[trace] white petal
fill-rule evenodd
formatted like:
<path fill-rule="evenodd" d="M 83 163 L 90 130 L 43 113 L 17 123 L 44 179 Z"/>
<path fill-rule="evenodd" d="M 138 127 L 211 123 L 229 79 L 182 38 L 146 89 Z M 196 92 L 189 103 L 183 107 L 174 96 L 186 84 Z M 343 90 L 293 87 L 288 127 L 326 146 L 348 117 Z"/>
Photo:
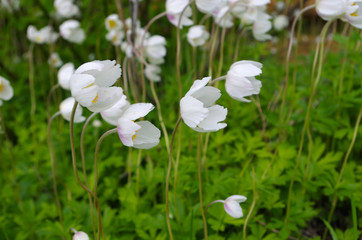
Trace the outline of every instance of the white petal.
<path fill-rule="evenodd" d="M 122 88 L 118 87 L 100 87 L 98 91 L 97 96 L 92 100 L 92 104 L 91 105 L 87 107 L 90 111 L 95 112 L 100 112 L 105 110 L 111 107 L 122 98 L 123 92 Z"/>
<path fill-rule="evenodd" d="M 6 79 L 0 76 L 0 99 L 6 100 L 10 100 L 13 96 L 14 94 L 13 89 L 10 84 L 10 82 Z"/>
<path fill-rule="evenodd" d="M 204 107 L 202 102 L 190 96 L 186 96 L 182 98 L 180 102 L 180 106 L 181 116 L 186 125 L 187 125 L 192 128 L 196 128 L 196 127 L 199 123 L 205 119 L 209 111 L 208 109 Z"/>
<path fill-rule="evenodd" d="M 136 133 L 136 132 L 142 127 L 131 120 L 123 118 L 119 118 L 121 119 L 118 119 L 117 127 L 117 131 L 120 138 L 122 142 L 125 146 L 132 146 L 134 145 L 133 140 L 132 138 L 134 137 Z"/>
<path fill-rule="evenodd" d="M 103 119 L 107 122 L 112 125 L 117 125 L 118 118 L 119 119 L 122 115 L 122 114 L 125 110 L 130 104 L 129 103 L 126 99 L 127 98 L 126 95 L 122 95 L 121 99 L 111 107 L 101 112 L 101 115 Z"/>
<path fill-rule="evenodd" d="M 91 105 L 93 100 L 97 95 L 97 94 L 99 87 L 95 85 L 93 85 L 95 80 L 93 76 L 86 74 L 73 74 L 70 80 L 70 87 L 72 96 L 83 106 L 87 107 Z"/>
<path fill-rule="evenodd" d="M 122 115 L 122 118 L 126 118 L 132 121 L 145 116 L 151 111 L 155 108 L 154 107 L 152 104 L 148 103 L 135 103 L 137 104 L 133 104 L 127 109 L 125 111 Z"/>
<path fill-rule="evenodd" d="M 209 112 L 206 118 L 198 124 L 198 128 L 200 128 L 202 132 L 213 132 L 226 127 L 228 125 L 225 123 L 218 123 L 225 120 L 226 118 L 227 113 L 227 109 L 219 105 L 215 105 L 209 108 L 208 107 Z M 195 129 L 196 131 L 199 129 Z"/>
<path fill-rule="evenodd" d="M 243 215 L 242 209 L 239 204 L 238 202 L 231 200 L 227 201 L 225 201 L 224 206 L 225 211 L 232 217 L 236 218 L 240 218 L 244 216 Z"/>
<path fill-rule="evenodd" d="M 191 96 L 191 95 L 207 85 L 208 82 L 210 81 L 211 77 L 205 77 L 201 80 L 195 80 L 189 91 L 184 95 L 187 96 Z"/>
<path fill-rule="evenodd" d="M 76 100 L 72 97 L 69 97 L 61 102 L 60 106 L 60 110 L 59 110 L 61 114 L 65 120 L 70 121 L 71 115 L 75 101 Z M 83 115 L 82 117 L 82 108 L 78 103 L 74 117 L 74 123 L 84 122 L 85 118 Z"/>
<path fill-rule="evenodd" d="M 72 75 L 74 72 L 74 64 L 72 63 L 66 63 L 60 68 L 57 75 L 58 77 L 58 82 L 61 87 L 66 90 L 69 90 L 70 88 L 70 79 Z"/>
<path fill-rule="evenodd" d="M 159 141 L 161 134 L 160 130 L 151 123 L 148 121 L 140 121 L 136 123 L 142 127 L 137 131 L 136 136 L 133 141 L 134 145 L 135 148 L 144 149 L 149 149 L 159 144 Z"/>
<path fill-rule="evenodd" d="M 73 237 L 72 240 L 89 240 L 89 239 L 88 235 L 84 232 L 78 231 L 80 232 L 76 232 Z"/>
<path fill-rule="evenodd" d="M 231 200 L 238 202 L 239 203 L 244 202 L 248 199 L 244 196 L 240 195 L 233 195 L 231 196 L 226 199 L 226 201 Z"/>
<path fill-rule="evenodd" d="M 220 98 L 221 95 L 220 90 L 214 87 L 208 86 L 206 86 L 193 93 L 192 96 L 193 97 L 200 101 L 204 104 L 204 107 L 209 107 L 213 105 L 216 101 L 216 100 Z"/>

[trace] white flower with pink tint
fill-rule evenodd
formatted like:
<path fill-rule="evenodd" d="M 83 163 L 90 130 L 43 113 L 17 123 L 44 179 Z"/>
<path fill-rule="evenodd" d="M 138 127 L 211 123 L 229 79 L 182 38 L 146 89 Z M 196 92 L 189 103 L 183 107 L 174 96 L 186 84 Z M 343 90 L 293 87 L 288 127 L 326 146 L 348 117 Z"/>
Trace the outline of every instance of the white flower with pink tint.
<path fill-rule="evenodd" d="M 224 200 L 217 200 L 211 203 L 210 204 L 209 206 L 215 203 L 219 202 L 224 204 L 224 208 L 227 214 L 234 218 L 239 218 L 243 217 L 243 214 L 242 209 L 240 205 L 241 202 L 244 202 L 248 199 L 244 196 L 240 195 L 233 195 Z"/>
<path fill-rule="evenodd" d="M 187 6 L 189 3 L 189 0 L 167 0 L 166 3 L 166 9 L 167 17 L 171 23 L 177 27 L 180 19 L 181 17 L 180 25 L 180 29 L 184 26 L 189 26 L 193 24 L 193 22 L 190 18 L 192 14 L 191 6 Z M 184 12 L 183 11 L 186 6 L 187 7 Z M 183 12 L 182 17 L 181 15 L 182 11 Z"/>

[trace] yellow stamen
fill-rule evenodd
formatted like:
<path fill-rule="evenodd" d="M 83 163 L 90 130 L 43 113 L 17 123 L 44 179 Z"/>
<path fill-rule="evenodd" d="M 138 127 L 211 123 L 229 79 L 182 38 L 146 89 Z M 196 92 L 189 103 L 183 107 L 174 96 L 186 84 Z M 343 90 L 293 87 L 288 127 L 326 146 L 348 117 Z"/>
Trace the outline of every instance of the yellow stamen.
<path fill-rule="evenodd" d="M 37 42 L 40 42 L 41 41 L 41 37 L 39 36 L 37 36 L 36 39 Z"/>
<path fill-rule="evenodd" d="M 132 136 L 132 140 L 134 140 L 136 138 L 136 134 Z"/>
<path fill-rule="evenodd" d="M 0 93 L 3 89 L 3 84 L 1 78 L 0 81 Z"/>
<path fill-rule="evenodd" d="M 94 83 L 92 83 L 83 88 L 84 89 L 88 88 L 94 85 Z"/>
<path fill-rule="evenodd" d="M 98 93 L 95 98 L 92 100 L 92 104 L 99 102 L 98 101 Z"/>
<path fill-rule="evenodd" d="M 350 16 L 357 17 L 358 16 L 357 12 L 358 14 L 358 8 L 356 11 L 350 14 Z M 356 4 L 355 1 L 352 5 L 353 6 L 357 5 Z"/>
<path fill-rule="evenodd" d="M 110 20 L 108 21 L 110 29 L 112 29 L 116 27 L 116 21 L 114 20 Z"/>

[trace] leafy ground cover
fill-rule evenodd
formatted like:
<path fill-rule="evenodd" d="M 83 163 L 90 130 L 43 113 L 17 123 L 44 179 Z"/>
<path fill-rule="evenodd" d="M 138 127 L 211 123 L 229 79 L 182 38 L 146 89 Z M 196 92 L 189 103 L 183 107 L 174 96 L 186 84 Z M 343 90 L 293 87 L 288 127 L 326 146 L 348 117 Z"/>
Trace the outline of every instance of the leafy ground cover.
<path fill-rule="evenodd" d="M 361 31 L 341 21 L 332 22 L 322 54 L 323 66 L 312 71 L 318 37 L 325 23 L 320 19 L 311 21 L 304 18 L 299 27 L 298 41 L 292 51 L 287 88 L 285 58 L 288 45 L 288 31 L 270 31 L 277 41 L 256 42 L 251 33 L 235 26 L 227 29 L 214 25 L 211 18 L 204 21 L 215 43 L 192 49 L 186 38 L 188 27 L 180 30 L 180 63 L 177 63 L 177 29 L 164 17 L 151 26 L 149 33 L 163 35 L 167 40 L 167 56 L 162 66 L 161 81 L 154 84 L 162 109 L 162 116 L 169 139 L 177 121 L 179 108 L 179 91 L 176 72 L 180 69 L 183 97 L 196 79 L 211 75 L 215 78 L 226 74 L 232 64 L 238 60 L 251 60 L 263 63 L 260 94 L 250 97 L 251 103 L 235 101 L 227 95 L 223 82 L 216 83 L 223 93 L 217 103 L 228 108 L 227 127 L 214 133 L 198 134 L 182 122 L 175 136 L 169 194 L 169 216 L 174 239 L 205 239 L 202 212 L 210 202 L 237 194 L 246 196 L 248 200 L 241 204 L 245 216 L 237 219 L 226 214 L 221 203 L 210 205 L 205 213 L 209 240 L 234 239 L 360 239 L 362 223 L 361 216 L 362 206 L 361 163 L 362 147 L 360 123 L 362 107 Z M 87 37 L 82 44 L 75 44 L 59 38 L 55 44 L 36 45 L 25 38 L 28 25 L 44 26 L 50 24 L 57 30 L 62 21 L 55 19 L 53 1 L 21 1 L 19 9 L 12 12 L 2 10 L 0 20 L 0 75 L 9 79 L 14 90 L 14 97 L 9 101 L 3 101 L 1 108 L 1 129 L 0 142 L 1 170 L 0 239 L 71 239 L 70 227 L 85 232 L 94 240 L 92 219 L 96 212 L 91 213 L 87 192 L 79 186 L 73 172 L 69 122 L 57 116 L 49 126 L 49 118 L 59 110 L 59 103 L 71 94 L 59 88 L 48 94 L 57 82 L 57 69 L 47 64 L 51 52 L 57 52 L 64 63 L 73 62 L 76 67 L 94 59 L 116 59 L 123 67 L 122 79 L 116 85 L 124 87 L 123 76 L 138 75 L 133 79 L 141 79 L 141 65 L 135 62 L 136 69 L 128 71 L 123 64 L 125 54 L 106 40 L 105 18 L 112 13 L 119 13 L 119 1 L 106 3 L 98 0 L 77 2 L 82 14 L 80 20 Z M 170 239 L 166 219 L 165 188 L 169 157 L 163 131 L 160 144 L 148 151 L 125 147 L 116 134 L 108 135 L 99 146 L 98 163 L 98 196 L 105 239 Z M 113 127 L 96 115 L 87 127 L 84 138 L 84 154 L 89 189 L 95 189 L 94 157 L 98 140 L 104 133 Z M 140 3 L 139 16 L 141 26 L 145 26 L 151 18 L 164 11 L 164 1 L 144 1 Z M 142 97 L 156 105 L 150 83 L 147 79 L 143 96 L 141 81 L 137 82 L 128 97 L 132 103 L 143 101 Z M 81 171 L 80 138 L 84 122 L 74 126 L 75 145 L 78 171 L 83 182 L 84 176 Z M 161 129 L 157 108 L 146 117 Z M 198 160 L 201 160 L 202 206 L 200 204 Z M 193 4 L 194 22 L 198 22 L 204 17 Z M 130 16 L 129 2 L 122 1 L 124 16 Z M 31 99 L 31 80 L 34 84 L 34 106 Z M 215 50 L 209 65 L 209 54 L 214 45 Z M 92 113 L 84 109 L 84 116 L 89 117 Z"/>

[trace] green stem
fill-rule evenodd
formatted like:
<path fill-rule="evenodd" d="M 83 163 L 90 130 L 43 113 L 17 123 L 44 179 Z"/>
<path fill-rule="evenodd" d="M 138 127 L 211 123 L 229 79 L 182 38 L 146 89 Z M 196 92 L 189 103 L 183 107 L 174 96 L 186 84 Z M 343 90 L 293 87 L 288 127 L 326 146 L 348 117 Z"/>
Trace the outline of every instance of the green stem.
<path fill-rule="evenodd" d="M 207 224 L 206 220 L 205 215 L 203 204 L 203 200 L 202 185 L 201 166 L 202 165 L 201 161 L 201 157 L 202 139 L 202 135 L 200 132 L 198 135 L 198 146 L 197 150 L 198 168 L 198 174 L 199 192 L 200 206 L 202 218 L 203 220 L 204 236 L 205 240 L 207 240 L 208 236 L 207 231 Z"/>
<path fill-rule="evenodd" d="M 98 176 L 98 157 L 99 149 L 100 145 L 104 139 L 104 138 L 113 133 L 115 133 L 117 132 L 117 128 L 113 129 L 112 129 L 106 132 L 101 136 L 97 142 L 95 151 L 94 164 L 95 177 L 94 178 L 94 195 L 95 205 L 97 210 L 98 220 L 98 239 L 100 239 L 100 235 L 102 232 L 102 236 L 103 240 L 105 240 L 105 236 L 102 224 L 101 217 L 101 213 L 100 204 L 97 196 Z"/>
<path fill-rule="evenodd" d="M 54 151 L 54 147 L 51 134 L 51 125 L 53 121 L 56 117 L 60 115 L 60 112 L 56 112 L 52 117 L 51 116 L 48 122 L 47 133 L 47 141 L 50 154 L 52 177 L 53 189 L 55 197 L 55 200 L 58 212 L 60 224 L 61 224 L 63 231 L 65 230 L 64 225 L 61 207 L 57 186 L 57 182 L 56 159 Z M 65 240 L 64 236 L 63 239 Z"/>
<path fill-rule="evenodd" d="M 253 180 L 253 201 L 247 216 L 245 220 L 245 222 L 243 228 L 243 240 L 246 240 L 246 228 L 252 213 L 254 208 L 256 204 L 256 194 L 255 177 L 255 170 L 254 166 L 252 166 Z"/>
<path fill-rule="evenodd" d="M 167 224 L 170 240 L 174 240 L 173 236 L 170 222 L 169 213 L 169 185 L 171 172 L 172 164 L 172 153 L 175 136 L 178 128 L 181 122 L 181 117 L 179 117 L 178 121 L 177 121 L 172 134 L 170 148 L 169 158 L 167 174 L 166 178 L 165 195 L 166 213 L 166 218 Z"/>
<path fill-rule="evenodd" d="M 285 224 L 289 223 L 290 207 L 292 195 L 292 191 L 294 182 L 299 165 L 304 142 L 305 133 L 307 128 L 308 128 L 309 122 L 310 112 L 312 107 L 313 99 L 317 85 L 320 79 L 322 70 L 323 63 L 324 49 L 324 42 L 326 35 L 328 29 L 333 20 L 331 20 L 326 23 L 322 30 L 320 37 L 321 37 L 320 42 L 318 42 L 318 46 L 320 44 L 321 48 L 320 46 L 319 60 L 318 69 L 316 79 L 312 82 L 311 87 L 311 91 L 309 100 L 306 114 L 303 128 L 299 147 L 298 153 L 294 170 L 289 187 L 287 205 L 285 220 Z M 314 63 L 312 74 L 312 76 L 315 68 L 315 64 Z M 315 53 L 318 54 L 318 52 Z"/>

